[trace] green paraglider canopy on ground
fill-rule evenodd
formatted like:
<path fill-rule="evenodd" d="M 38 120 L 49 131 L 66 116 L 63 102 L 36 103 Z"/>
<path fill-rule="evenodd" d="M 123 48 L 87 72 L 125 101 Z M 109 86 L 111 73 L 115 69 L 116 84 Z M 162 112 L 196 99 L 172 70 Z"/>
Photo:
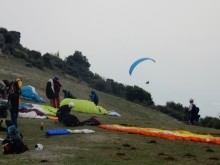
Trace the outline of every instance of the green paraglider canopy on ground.
<path fill-rule="evenodd" d="M 101 114 L 103 115 L 108 114 L 108 111 L 102 107 L 101 106 L 97 106 L 92 102 L 87 100 L 73 99 L 65 98 L 67 99 L 63 99 L 60 103 L 60 106 L 65 105 L 66 105 L 70 102 L 73 102 L 75 105 L 75 107 L 70 110 L 80 112 L 84 113 Z"/>

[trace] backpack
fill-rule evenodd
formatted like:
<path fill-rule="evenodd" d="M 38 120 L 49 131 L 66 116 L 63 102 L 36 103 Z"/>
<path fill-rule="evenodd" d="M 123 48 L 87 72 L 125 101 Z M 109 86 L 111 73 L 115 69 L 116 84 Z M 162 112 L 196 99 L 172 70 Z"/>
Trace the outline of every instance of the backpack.
<path fill-rule="evenodd" d="M 81 123 L 76 116 L 69 114 L 71 113 L 67 113 L 62 116 L 62 120 L 65 125 L 70 127 L 74 126 L 78 126 L 82 124 Z"/>
<path fill-rule="evenodd" d="M 52 86 L 53 80 L 51 79 L 47 82 L 46 87 L 46 95 L 48 99 L 53 99 L 57 98 L 57 96 L 53 89 L 52 90 L 53 87 Z"/>
<path fill-rule="evenodd" d="M 199 107 L 198 107 L 194 104 L 193 103 L 192 112 L 194 114 L 198 114 L 199 112 Z"/>
<path fill-rule="evenodd" d="M 9 139 L 6 139 L 2 141 L 3 151 L 4 154 L 19 154 L 23 153 L 28 150 L 28 146 L 23 144 L 23 142 L 22 141 L 18 142 L 15 142 Z"/>
<path fill-rule="evenodd" d="M 7 109 L 8 111 L 8 107 L 5 105 L 0 105 L 0 117 L 3 118 L 7 118 L 8 113 Z"/>
<path fill-rule="evenodd" d="M 64 94 L 64 98 L 69 98 L 76 99 L 76 98 L 73 93 L 67 90 L 63 90 Z"/>
<path fill-rule="evenodd" d="M 67 91 L 67 97 L 65 98 L 70 98 L 75 99 L 77 98 L 73 95 L 74 94 L 69 91 Z"/>
<path fill-rule="evenodd" d="M 16 125 L 11 125 L 13 126 L 10 126 L 7 128 L 8 138 L 12 140 L 22 140 L 22 139 L 21 135 L 19 131 L 15 126 Z"/>
<path fill-rule="evenodd" d="M 97 104 L 98 104 L 99 100 L 99 98 L 97 94 L 95 92 L 94 103 Z"/>
<path fill-rule="evenodd" d="M 194 120 L 196 120 L 200 118 L 200 115 L 198 114 L 200 109 L 199 110 L 199 106 L 198 108 L 194 103 L 192 109 L 191 114 L 191 118 Z"/>
<path fill-rule="evenodd" d="M 15 126 L 16 125 L 12 125 L 7 128 L 7 131 L 8 135 L 6 139 L 2 141 L 3 151 L 4 154 L 19 154 L 24 152 L 29 149 L 28 148 L 26 144 L 25 146 L 22 141 L 22 137 L 23 137 L 22 135 Z"/>
<path fill-rule="evenodd" d="M 97 126 L 103 124 L 94 116 L 91 117 L 91 118 L 80 123 L 83 125 Z"/>

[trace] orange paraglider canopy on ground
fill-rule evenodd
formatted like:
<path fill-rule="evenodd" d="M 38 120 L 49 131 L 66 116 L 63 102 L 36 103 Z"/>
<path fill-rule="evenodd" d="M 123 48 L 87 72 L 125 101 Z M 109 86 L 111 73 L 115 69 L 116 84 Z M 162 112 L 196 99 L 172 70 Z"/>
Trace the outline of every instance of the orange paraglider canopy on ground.
<path fill-rule="evenodd" d="M 180 130 L 173 131 L 157 129 L 158 128 L 150 128 L 132 127 L 127 127 L 115 124 L 113 125 L 99 125 L 99 127 L 104 129 L 113 130 L 124 132 L 134 133 L 137 134 L 141 134 L 147 136 L 151 136 L 168 139 L 171 140 L 185 140 L 199 142 L 203 142 L 216 144 L 220 144 L 220 137 L 214 137 L 210 135 L 206 135 L 196 134 L 186 131 Z"/>

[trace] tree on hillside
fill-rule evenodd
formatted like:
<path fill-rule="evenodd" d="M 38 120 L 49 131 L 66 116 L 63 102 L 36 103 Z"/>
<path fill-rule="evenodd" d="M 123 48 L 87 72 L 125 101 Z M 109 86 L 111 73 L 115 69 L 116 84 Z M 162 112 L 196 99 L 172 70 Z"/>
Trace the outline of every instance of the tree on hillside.
<path fill-rule="evenodd" d="M 41 57 L 42 59 L 41 53 L 37 51 L 33 50 L 32 50 L 28 52 L 29 56 L 29 58 L 34 58 L 36 60 L 40 59 Z"/>
<path fill-rule="evenodd" d="M 175 110 L 183 110 L 183 108 L 182 104 L 178 103 L 177 104 L 172 101 L 168 101 L 166 104 L 166 106 L 174 109 Z"/>
<path fill-rule="evenodd" d="M 67 57 L 66 60 L 67 65 L 74 66 L 78 66 L 80 65 L 87 68 L 88 70 L 90 66 L 90 65 L 87 58 L 85 57 L 87 56 L 83 56 L 81 52 L 77 51 L 76 50 L 74 54 Z"/>
<path fill-rule="evenodd" d="M 66 65 L 68 68 L 68 70 L 65 69 L 65 72 L 75 77 L 83 80 L 89 83 L 91 83 L 94 77 L 94 75 L 89 69 L 90 65 L 86 56 L 83 56 L 81 52 L 77 51 L 76 50 L 74 54 L 67 57 L 66 57 L 65 61 Z"/>
<path fill-rule="evenodd" d="M 5 34 L 9 31 L 5 28 L 1 27 L 0 28 L 0 33 L 4 35 Z"/>
<path fill-rule="evenodd" d="M 217 117 L 212 117 L 206 116 L 205 118 L 201 118 L 200 121 L 200 125 L 206 127 L 218 129 L 220 129 L 220 119 L 216 118 Z"/>
<path fill-rule="evenodd" d="M 66 67 L 66 62 L 64 61 L 60 58 L 59 57 L 59 53 L 52 54 L 48 53 L 47 53 L 43 55 L 43 60 L 45 67 L 47 67 L 51 69 L 54 69 L 54 67 L 58 68 L 65 71 Z"/>
<path fill-rule="evenodd" d="M 55 68 L 54 67 L 51 61 L 53 57 L 52 56 L 51 54 L 47 53 L 43 55 L 43 58 L 44 64 L 47 68 L 51 69 Z"/>
<path fill-rule="evenodd" d="M 142 103 L 143 102 L 147 103 L 145 102 L 147 102 L 148 106 L 153 105 L 154 105 L 154 103 L 151 97 L 151 94 L 145 91 L 141 88 L 137 86 L 131 87 L 133 86 L 126 86 L 125 91 L 126 89 L 126 96 L 127 100 L 132 101 L 138 100 L 138 101 Z"/>
<path fill-rule="evenodd" d="M 8 44 L 13 43 L 13 37 L 11 33 L 7 33 L 4 35 L 5 39 L 5 43 Z"/>

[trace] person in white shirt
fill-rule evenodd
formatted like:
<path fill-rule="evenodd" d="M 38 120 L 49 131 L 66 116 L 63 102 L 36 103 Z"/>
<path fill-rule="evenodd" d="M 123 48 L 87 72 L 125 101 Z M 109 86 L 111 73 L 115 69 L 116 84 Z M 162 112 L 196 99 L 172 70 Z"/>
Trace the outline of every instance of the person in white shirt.
<path fill-rule="evenodd" d="M 189 124 L 194 125 L 194 123 L 192 117 L 192 113 L 194 100 L 192 97 L 189 101 L 190 103 L 188 111 L 189 115 Z"/>

